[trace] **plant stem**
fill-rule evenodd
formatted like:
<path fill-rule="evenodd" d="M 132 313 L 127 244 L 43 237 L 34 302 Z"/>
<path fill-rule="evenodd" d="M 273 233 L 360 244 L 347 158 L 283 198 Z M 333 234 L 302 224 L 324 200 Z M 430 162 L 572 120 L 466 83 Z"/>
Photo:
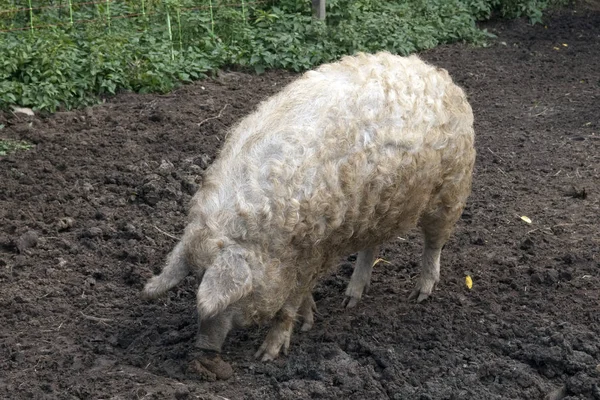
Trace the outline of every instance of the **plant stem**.
<path fill-rule="evenodd" d="M 211 32 L 214 36 L 214 28 L 215 22 L 214 24 L 213 7 L 212 0 L 209 0 L 210 19 L 211 21 Z"/>
<path fill-rule="evenodd" d="M 243 0 L 241 0 L 242 10 L 242 16 L 244 24 L 246 24 L 247 23 L 246 18 L 246 10 L 245 1 Z"/>
<path fill-rule="evenodd" d="M 146 13 L 145 0 L 143 0 L 141 1 L 142 13 L 142 18 L 144 30 L 145 32 L 147 31 L 148 21 L 146 18 Z"/>
<path fill-rule="evenodd" d="M 73 16 L 72 1 L 70 0 L 68 0 L 69 12 L 70 21 L 70 25 L 73 26 Z"/>
<path fill-rule="evenodd" d="M 33 17 L 32 6 L 31 0 L 28 0 L 29 9 L 30 23 L 30 30 L 32 37 L 34 33 Z"/>
<path fill-rule="evenodd" d="M 106 0 L 106 6 L 107 22 L 109 31 L 110 33 L 111 24 L 110 7 L 110 0 Z"/>
<path fill-rule="evenodd" d="M 174 54 L 173 43 L 172 30 L 170 16 L 168 4 L 165 3 L 166 10 L 167 24 L 170 42 L 171 44 L 171 56 L 172 62 L 174 59 Z"/>
<path fill-rule="evenodd" d="M 180 16 L 180 8 L 178 4 L 177 9 L 177 20 L 178 26 L 179 42 L 180 52 L 184 51 L 183 50 L 182 39 L 182 32 Z"/>

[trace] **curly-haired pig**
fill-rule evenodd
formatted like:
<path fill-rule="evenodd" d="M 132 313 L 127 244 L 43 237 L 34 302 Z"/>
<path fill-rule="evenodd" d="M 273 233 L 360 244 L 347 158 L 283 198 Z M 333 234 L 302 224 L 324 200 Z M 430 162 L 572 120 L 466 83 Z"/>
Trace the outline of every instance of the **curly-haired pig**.
<path fill-rule="evenodd" d="M 430 295 L 440 276 L 440 254 L 464 208 L 470 192 L 475 154 L 472 110 L 462 89 L 455 85 L 445 70 L 429 65 L 416 56 L 402 57 L 383 52 L 349 56 L 306 73 L 263 103 L 229 132 L 220 154 L 207 171 L 202 186 L 192 199 L 188 224 L 180 241 L 169 255 L 161 274 L 152 278 L 144 288 L 145 297 L 154 298 L 174 287 L 191 272 L 198 276 L 197 307 L 199 318 L 198 347 L 219 352 L 229 330 L 255 323 L 271 322 L 272 326 L 256 356 L 264 360 L 275 359 L 282 348 L 287 353 L 295 317 L 303 318 L 303 330 L 312 327 L 314 303 L 311 293 L 319 278 L 332 269 L 342 257 L 358 251 L 357 262 L 346 293 L 346 306 L 354 307 L 369 283 L 374 259 L 381 244 L 419 225 L 424 235 L 421 274 L 409 298 L 420 302 Z"/>

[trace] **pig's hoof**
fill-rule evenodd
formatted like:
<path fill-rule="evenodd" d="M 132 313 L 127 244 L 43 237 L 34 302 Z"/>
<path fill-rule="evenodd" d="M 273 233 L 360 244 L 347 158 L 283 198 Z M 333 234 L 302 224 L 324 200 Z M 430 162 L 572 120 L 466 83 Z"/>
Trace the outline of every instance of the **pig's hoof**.
<path fill-rule="evenodd" d="M 261 360 L 262 362 L 271 361 L 275 360 L 278 356 L 279 352 L 279 349 L 276 350 L 272 349 L 267 349 L 266 343 L 263 343 L 259 349 L 255 354 L 255 358 Z"/>
<path fill-rule="evenodd" d="M 360 301 L 360 297 L 358 297 L 346 296 L 343 301 L 342 304 L 342 306 L 348 309 L 350 308 L 354 308 L 358 303 Z"/>
<path fill-rule="evenodd" d="M 211 381 L 220 380 L 227 380 L 232 376 L 234 371 L 230 364 L 224 361 L 218 352 L 210 350 L 200 350 L 191 354 L 191 360 L 188 366 L 188 371 L 193 374 L 194 374 L 203 380 Z"/>
<path fill-rule="evenodd" d="M 267 336 L 264 342 L 255 354 L 255 358 L 260 359 L 263 361 L 273 361 L 278 357 L 279 353 L 282 348 L 285 355 L 287 355 L 290 344 L 291 331 L 283 331 L 279 329 L 272 329 Z"/>
<path fill-rule="evenodd" d="M 299 311 L 300 316 L 303 322 L 301 327 L 301 331 L 304 332 L 310 330 L 314 325 L 314 314 L 317 310 L 316 305 L 311 295 L 310 298 L 304 302 Z"/>
<path fill-rule="evenodd" d="M 414 289 L 409 296 L 408 300 L 412 301 L 416 300 L 417 303 L 420 303 L 426 299 L 430 296 L 430 294 L 424 293 L 417 289 Z"/>
<path fill-rule="evenodd" d="M 358 283 L 353 280 L 352 279 L 345 293 L 345 297 L 341 305 L 347 308 L 354 308 L 358 304 L 361 299 L 363 294 L 368 292 L 369 288 L 369 283 L 362 284 Z"/>
<path fill-rule="evenodd" d="M 303 325 L 301 327 L 301 331 L 304 332 L 309 331 L 314 325 L 314 321 L 304 321 Z"/>
<path fill-rule="evenodd" d="M 200 380 L 213 382 L 217 380 L 216 374 L 208 370 L 200 361 L 196 360 L 192 360 L 188 365 L 188 370 L 187 372 L 199 378 Z"/>
<path fill-rule="evenodd" d="M 200 362 L 206 369 L 215 374 L 216 378 L 220 380 L 226 380 L 230 378 L 233 374 L 233 368 L 218 355 L 212 357 L 201 357 L 199 360 Z"/>
<path fill-rule="evenodd" d="M 265 341 L 258 350 L 255 354 L 255 359 L 259 359 L 263 362 L 270 361 L 274 361 L 278 356 L 282 345 L 272 344 Z M 287 348 L 284 348 L 284 354 L 287 354 Z"/>
<path fill-rule="evenodd" d="M 436 284 L 436 281 L 432 279 L 426 280 L 428 279 L 419 279 L 419 280 L 415 288 L 411 293 L 408 298 L 409 301 L 414 301 L 415 299 L 418 304 L 430 297 Z"/>

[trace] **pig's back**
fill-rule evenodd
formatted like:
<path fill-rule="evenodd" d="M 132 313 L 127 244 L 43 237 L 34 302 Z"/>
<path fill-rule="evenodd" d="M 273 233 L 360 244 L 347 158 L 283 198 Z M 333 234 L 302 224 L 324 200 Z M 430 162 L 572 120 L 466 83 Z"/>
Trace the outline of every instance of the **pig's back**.
<path fill-rule="evenodd" d="M 271 247 L 313 247 L 322 244 L 348 247 L 342 251 L 353 251 L 382 241 L 415 225 L 431 195 L 447 179 L 459 179 L 467 170 L 463 155 L 468 159 L 473 151 L 472 112 L 461 90 L 453 84 L 447 74 L 423 63 L 415 57 L 401 58 L 387 54 L 352 57 L 308 73 L 260 106 L 257 112 L 244 119 L 230 135 L 220 158 L 210 170 L 213 183 L 230 187 L 218 189 L 222 206 L 236 211 L 237 219 L 229 226 L 230 234 L 238 239 L 260 242 Z"/>

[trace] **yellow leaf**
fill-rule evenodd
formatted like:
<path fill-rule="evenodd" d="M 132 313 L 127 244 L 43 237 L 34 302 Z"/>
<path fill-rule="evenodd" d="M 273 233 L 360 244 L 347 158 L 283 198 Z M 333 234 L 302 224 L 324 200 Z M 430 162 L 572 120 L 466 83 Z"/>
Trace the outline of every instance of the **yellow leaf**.
<path fill-rule="evenodd" d="M 562 46 L 567 47 L 568 47 L 568 44 L 564 43 L 563 42 Z"/>
<path fill-rule="evenodd" d="M 465 283 L 468 289 L 471 289 L 473 285 L 472 279 L 468 274 L 465 278 Z"/>
<path fill-rule="evenodd" d="M 557 47 L 553 47 L 553 49 L 559 51 L 557 50 L 561 50 Z"/>
<path fill-rule="evenodd" d="M 531 224 L 532 223 L 531 219 L 526 216 L 521 216 L 520 218 L 527 223 Z"/>
<path fill-rule="evenodd" d="M 380 262 L 383 262 L 387 264 L 391 264 L 390 262 L 382 258 L 378 258 L 374 261 L 373 266 L 374 266 Z"/>

